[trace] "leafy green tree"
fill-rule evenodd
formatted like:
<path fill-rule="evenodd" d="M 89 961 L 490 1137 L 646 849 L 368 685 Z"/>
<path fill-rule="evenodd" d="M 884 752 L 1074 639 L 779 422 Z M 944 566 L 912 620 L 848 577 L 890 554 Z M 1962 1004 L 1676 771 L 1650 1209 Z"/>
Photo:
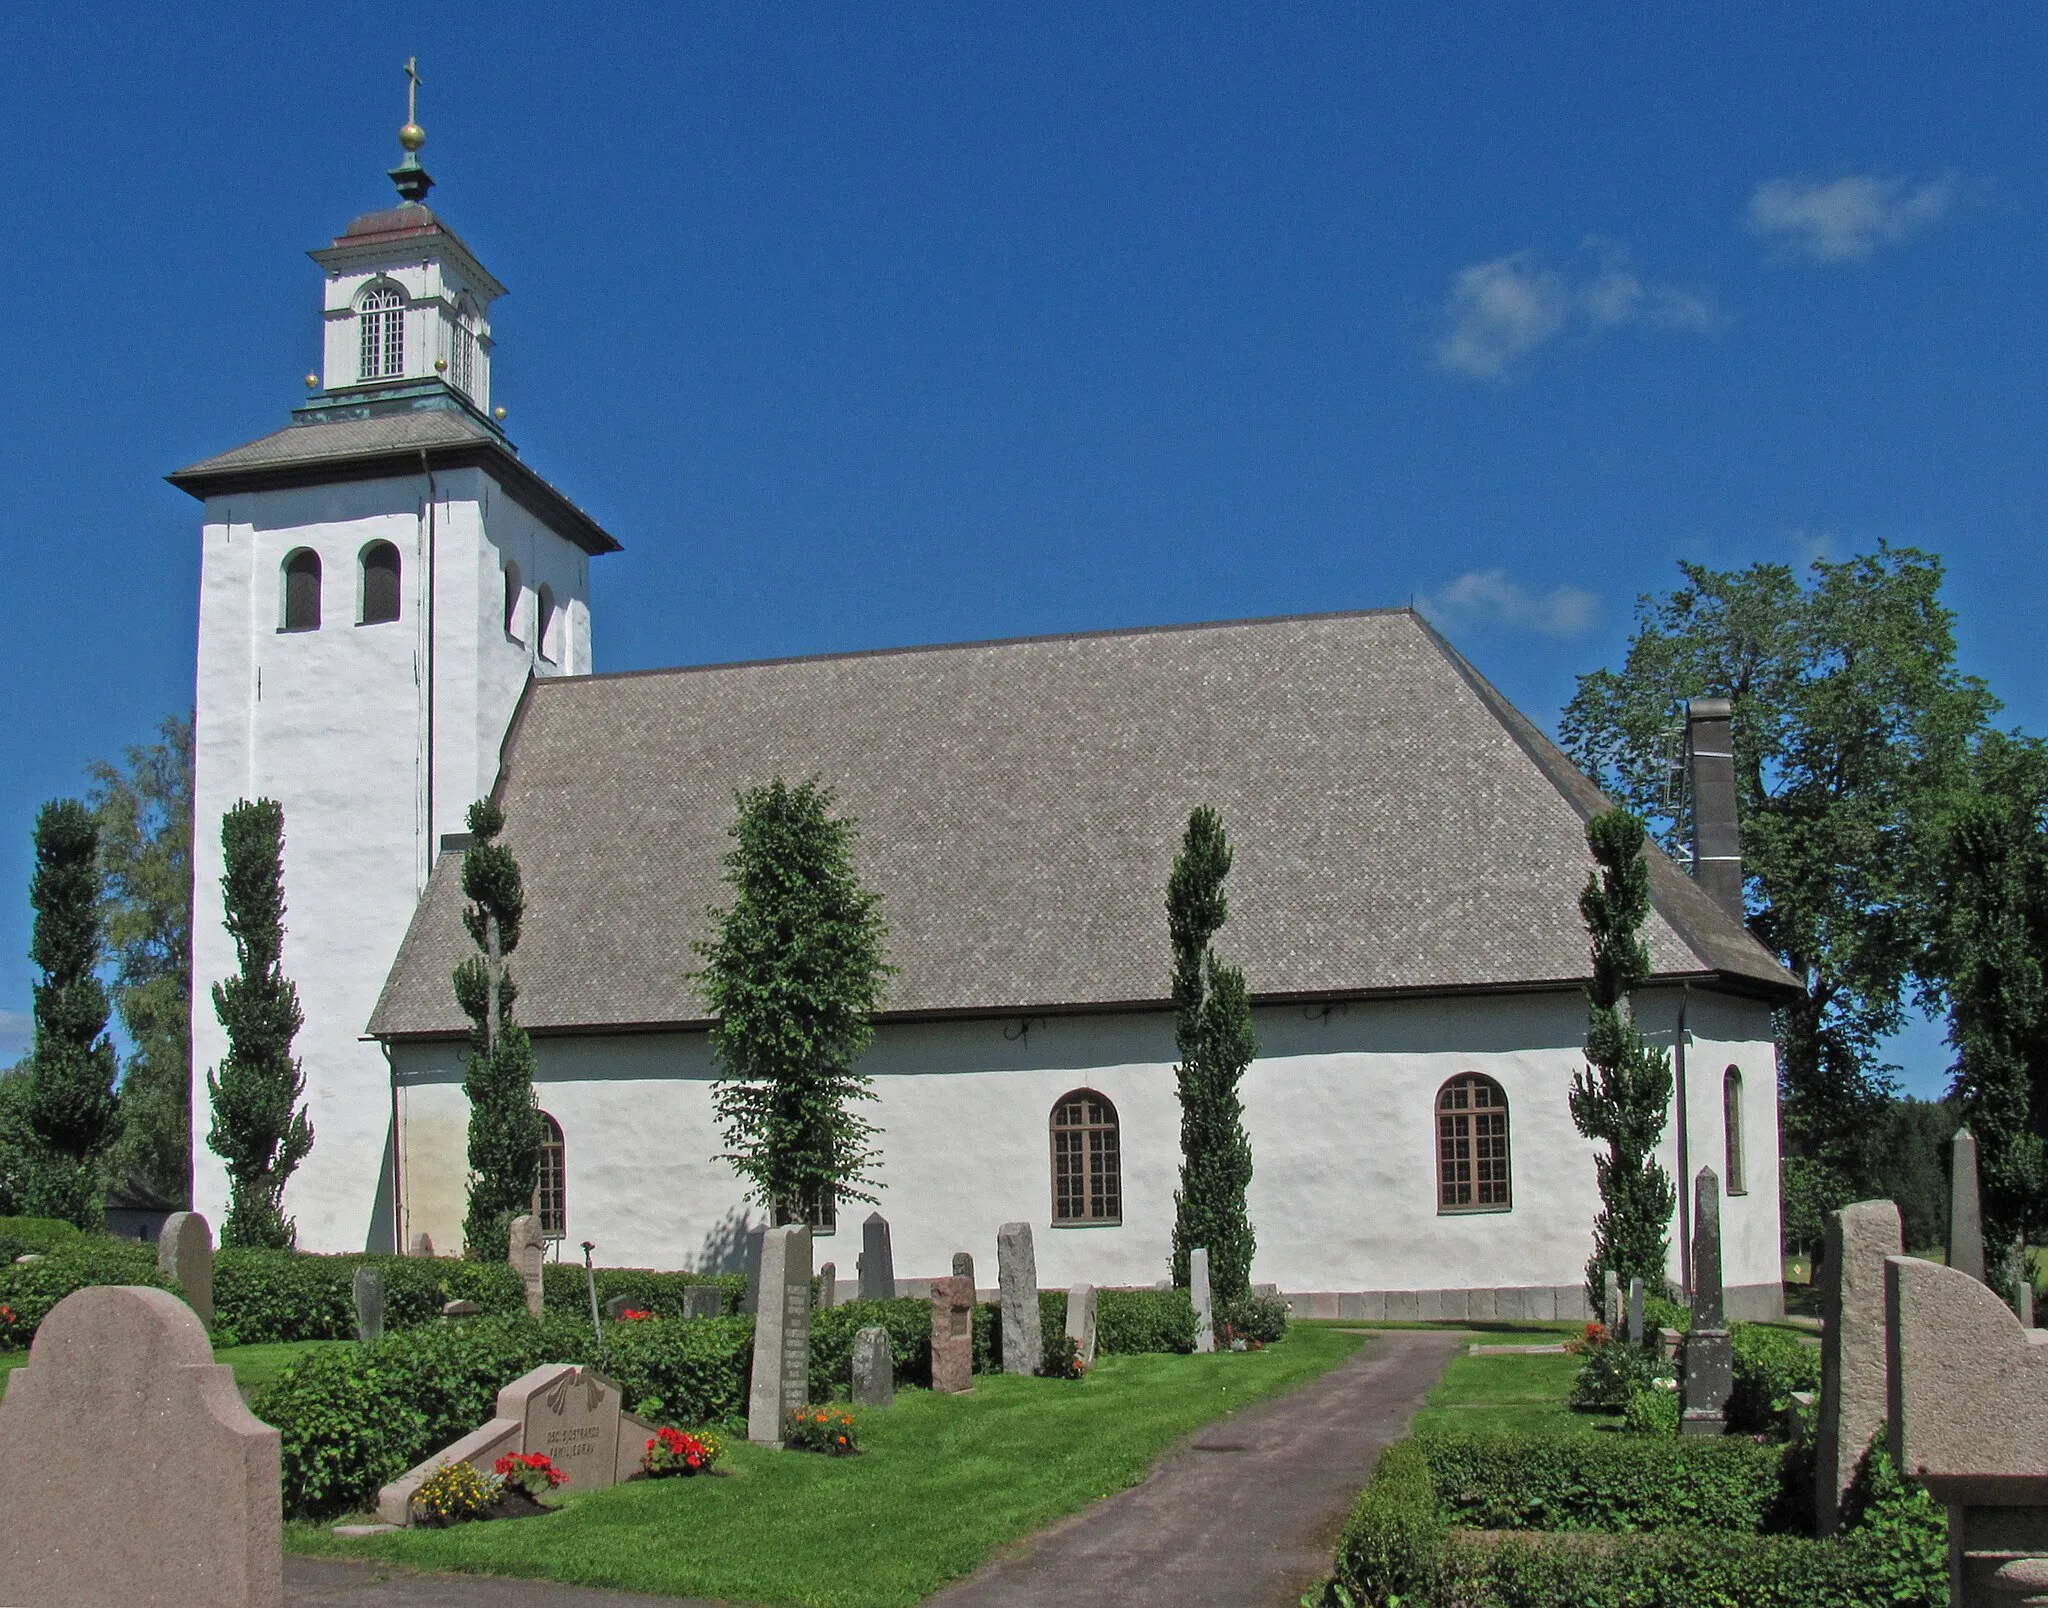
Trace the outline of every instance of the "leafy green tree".
<path fill-rule="evenodd" d="M 1172 992 L 1176 1015 L 1182 1161 L 1172 1240 L 1172 1277 L 1181 1286 L 1189 1281 L 1189 1252 L 1197 1247 L 1208 1249 L 1213 1297 L 1219 1304 L 1247 1296 L 1257 1236 L 1248 1216 L 1247 1193 L 1255 1168 L 1237 1087 L 1257 1052 L 1249 995 L 1241 970 L 1219 961 L 1211 942 L 1228 918 L 1225 881 L 1234 857 L 1220 815 L 1205 805 L 1192 812 L 1170 874 L 1166 905 L 1173 958 Z"/>
<path fill-rule="evenodd" d="M 138 1177 L 164 1198 L 182 1206 L 190 1201 L 191 1085 L 190 1025 L 193 813 L 191 719 L 173 716 L 163 720 L 156 742 L 128 747 L 119 766 L 99 761 L 88 768 L 94 784 L 90 800 L 100 828 L 100 857 L 106 880 L 103 914 L 114 971 L 113 999 L 132 1046 L 122 1077 L 120 1135 L 105 1159 L 104 1177 L 110 1187 Z"/>
<path fill-rule="evenodd" d="M 282 1193 L 291 1174 L 310 1151 L 315 1134 L 301 1105 L 305 1076 L 290 1047 L 303 1020 L 294 983 L 281 973 L 284 907 L 282 868 L 283 810 L 274 800 L 239 801 L 222 817 L 224 924 L 235 944 L 238 974 L 212 986 L 211 1001 L 228 1038 L 227 1056 L 206 1076 L 213 1115 L 207 1144 L 225 1162 L 230 1186 L 229 1211 L 220 1233 L 223 1247 L 289 1248 L 295 1242 L 295 1225 L 282 1214 Z"/>
<path fill-rule="evenodd" d="M 1915 842 L 1996 705 L 1983 684 L 1956 671 L 1951 613 L 1939 601 L 1943 570 L 1938 558 L 1912 549 L 1880 547 L 1877 553 L 1812 565 L 1805 585 L 1787 565 L 1762 564 L 1734 573 L 1681 564 L 1685 585 L 1642 603 L 1624 667 L 1583 676 L 1560 725 L 1567 750 L 1613 797 L 1647 821 L 1667 848 L 1683 853 L 1684 824 L 1663 801 L 1672 731 L 1681 699 L 1705 694 L 1732 700 L 1750 930 L 1801 981 L 1803 993 L 1778 1015 L 1788 1221 L 1813 1220 L 1869 1187 L 1872 1136 L 1892 1082 L 1877 1045 L 1900 1025 L 1909 975 L 1926 942 L 1930 901 Z"/>
<path fill-rule="evenodd" d="M 465 926 L 480 953 L 465 960 L 452 975 L 456 999 L 472 1023 L 464 1086 L 470 1105 L 468 1134 L 469 1204 L 464 1231 L 466 1256 L 477 1261 L 503 1261 L 508 1253 L 510 1219 L 531 1210 L 544 1134 L 533 1085 L 534 1060 L 529 1039 L 512 1014 L 518 993 L 507 962 L 519 942 L 524 911 L 523 881 L 512 850 L 496 841 L 504 826 L 502 810 L 488 799 L 471 805 L 466 819 L 472 838 L 461 867 L 463 891 L 470 901 L 464 913 Z"/>
<path fill-rule="evenodd" d="M 1949 1040 L 1956 1053 L 1954 1096 L 1978 1146 L 1986 1248 L 2018 1245 L 2048 1225 L 2048 975 L 2048 748 L 2032 740 L 1994 733 L 1986 735 L 1934 831 L 1937 921 L 1926 965 L 1930 986 L 1946 997 L 1950 1015 Z M 2011 1281 L 2005 1258 L 1993 1254 L 1988 1271 L 2001 1290 Z"/>
<path fill-rule="evenodd" d="M 30 1087 L 30 1057 L 26 1056 L 0 1074 L 0 1216 L 26 1215 L 30 1210 L 31 1178 L 35 1157 L 34 1138 L 28 1127 L 25 1106 Z"/>
<path fill-rule="evenodd" d="M 1640 932 L 1650 912 L 1648 868 L 1643 856 L 1646 833 L 1641 821 L 1624 809 L 1613 809 L 1590 819 L 1584 832 L 1596 866 L 1580 896 L 1580 910 L 1591 938 L 1592 977 L 1588 985 L 1587 1069 L 1574 1076 L 1568 1107 L 1581 1135 L 1606 1142 L 1607 1152 L 1594 1158 L 1601 1206 L 1594 1223 L 1594 1249 L 1586 1268 L 1588 1295 L 1596 1309 L 1603 1298 L 1605 1271 L 1615 1269 L 1624 1283 L 1639 1276 L 1650 1289 L 1661 1289 L 1669 1263 L 1669 1225 L 1677 1203 L 1673 1183 L 1654 1154 L 1668 1119 L 1674 1079 L 1667 1055 L 1649 1044 L 1633 1018 L 1631 994 L 1651 976 L 1651 962 Z"/>
<path fill-rule="evenodd" d="M 31 1215 L 65 1219 L 87 1229 L 99 1226 L 101 1212 L 100 1159 L 117 1134 L 116 1052 L 105 1032 L 110 1012 L 107 993 L 96 974 L 103 953 L 98 827 L 90 810 L 77 800 L 53 800 L 39 811 L 34 832 L 34 865 L 30 893 L 34 917 L 31 957 L 42 974 L 33 991 L 34 1040 L 21 1107 L 28 1133 L 29 1158 L 26 1207 Z"/>
<path fill-rule="evenodd" d="M 872 1038 L 872 1022 L 894 970 L 885 960 L 886 929 L 877 894 L 862 885 L 855 866 L 856 821 L 831 814 L 835 795 L 815 778 L 793 787 L 780 779 L 739 793 L 724 877 L 733 902 L 711 913 L 716 936 L 695 946 L 705 965 L 691 976 L 715 1017 L 710 1044 L 724 1071 L 714 1090 L 726 1160 L 742 1175 L 778 1223 L 822 1220 L 841 1198 L 872 1200 L 864 1186 L 875 1159 L 877 1131 L 854 1107 L 873 1098 L 869 1080 L 851 1069 Z"/>

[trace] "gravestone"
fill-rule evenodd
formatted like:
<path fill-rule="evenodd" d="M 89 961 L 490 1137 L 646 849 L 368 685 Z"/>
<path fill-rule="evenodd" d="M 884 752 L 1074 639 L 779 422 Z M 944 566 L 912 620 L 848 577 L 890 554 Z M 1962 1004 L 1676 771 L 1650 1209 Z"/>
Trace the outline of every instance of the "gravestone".
<path fill-rule="evenodd" d="M 187 1302 L 154 1287 L 94 1286 L 71 1293 L 44 1317 L 26 1364 L 10 1375 L 0 1413 L 0 1601 L 26 1608 L 102 1608 L 119 1603 L 164 1608 L 279 1608 L 283 1601 L 280 1436 L 244 1406 L 229 1367 L 215 1363 L 208 1333 Z"/>
<path fill-rule="evenodd" d="M 809 1227 L 798 1224 L 773 1227 L 763 1233 L 748 1419 L 748 1439 L 758 1444 L 780 1446 L 787 1414 L 808 1402 L 808 1371 L 811 1310 L 811 1237 Z"/>
<path fill-rule="evenodd" d="M 1189 1252 L 1190 1297 L 1194 1310 L 1194 1349 L 1197 1354 L 1212 1354 L 1215 1349 L 1215 1333 L 1207 1249 L 1197 1247 Z"/>
<path fill-rule="evenodd" d="M 764 1226 L 748 1229 L 745 1257 L 745 1290 L 740 1309 L 745 1314 L 755 1314 L 758 1309 L 764 1237 L 767 1231 Z"/>
<path fill-rule="evenodd" d="M 1984 1283 L 1986 1272 L 1979 1188 L 1977 1146 L 1973 1135 L 1966 1127 L 1958 1130 L 1952 1139 L 1951 1194 L 1946 1242 L 1947 1265 Z"/>
<path fill-rule="evenodd" d="M 1822 1382 L 1816 1440 L 1816 1532 L 1824 1537 L 1834 1532 L 1839 1521 L 1841 1499 L 1851 1486 L 1867 1446 L 1886 1423 L 1888 1380 L 1885 1334 L 1885 1260 L 1903 1252 L 1901 1215 L 1891 1201 L 1868 1201 L 1849 1205 L 1828 1215 L 1822 1264 L 1823 1290 Z"/>
<path fill-rule="evenodd" d="M 567 1364 L 544 1364 L 502 1388 L 497 1394 L 493 1419 L 425 1460 L 379 1490 L 378 1515 L 386 1524 L 410 1524 L 412 1498 L 422 1483 L 443 1465 L 466 1461 L 486 1475 L 499 1457 L 513 1453 L 545 1455 L 570 1477 L 561 1490 L 575 1492 L 606 1488 L 636 1476 L 654 1426 L 623 1410 L 620 1388 L 597 1372 Z"/>
<path fill-rule="evenodd" d="M 1075 1342 L 1077 1358 L 1084 1367 L 1092 1366 L 1096 1356 L 1098 1303 L 1096 1288 L 1091 1284 L 1082 1283 L 1072 1287 L 1068 1295 L 1065 1334 Z"/>
<path fill-rule="evenodd" d="M 718 1285 L 692 1285 L 684 1289 L 684 1319 L 723 1316 L 725 1290 Z"/>
<path fill-rule="evenodd" d="M 624 1321 L 624 1314 L 629 1310 L 641 1310 L 632 1296 L 620 1294 L 607 1298 L 602 1305 L 603 1317 L 615 1322 Z"/>
<path fill-rule="evenodd" d="M 527 1214 L 513 1218 L 509 1225 L 508 1260 L 522 1278 L 526 1307 L 529 1315 L 540 1316 L 543 1310 L 543 1272 L 548 1242 L 538 1216 Z"/>
<path fill-rule="evenodd" d="M 1681 1429 L 1684 1435 L 1720 1435 L 1726 1433 L 1726 1405 L 1732 1390 L 1732 1349 L 1725 1314 L 1719 1217 L 1720 1193 L 1718 1175 L 1708 1166 L 1696 1174 L 1693 1224 L 1691 1325 L 1683 1346 L 1684 1363 Z"/>
<path fill-rule="evenodd" d="M 425 1231 L 419 1231 L 412 1236 L 407 1254 L 415 1258 L 432 1258 L 436 1255 L 430 1235 Z"/>
<path fill-rule="evenodd" d="M 893 1359 L 888 1330 L 879 1326 L 868 1326 L 859 1330 L 855 1336 L 851 1369 L 851 1397 L 855 1405 L 870 1407 L 890 1407 L 894 1399 Z"/>
<path fill-rule="evenodd" d="M 441 1311 L 444 1318 L 465 1318 L 479 1315 L 481 1311 L 480 1305 L 473 1300 L 463 1298 L 449 1300 L 443 1304 Z"/>
<path fill-rule="evenodd" d="M 1032 1229 L 1026 1221 L 1003 1224 L 998 1237 L 998 1277 L 1000 1292 L 1004 1373 L 1033 1376 L 1041 1365 L 1043 1344 Z"/>
<path fill-rule="evenodd" d="M 973 1324 L 976 1293 L 971 1279 L 956 1276 L 931 1280 L 932 1319 L 931 1324 L 932 1388 L 938 1393 L 963 1394 L 972 1392 Z"/>
<path fill-rule="evenodd" d="M 213 1321 L 213 1245 L 207 1218 L 196 1212 L 183 1211 L 171 1213 L 166 1219 L 157 1244 L 159 1270 L 170 1275 L 178 1287 L 178 1293 L 208 1327 Z"/>
<path fill-rule="evenodd" d="M 863 1245 L 857 1263 L 859 1298 L 863 1300 L 894 1300 L 896 1293 L 890 1225 L 878 1211 L 870 1213 L 863 1223 Z"/>
<path fill-rule="evenodd" d="M 1992 1290 L 1960 1271 L 1903 1255 L 1885 1260 L 1890 1451 L 1901 1473 L 1918 1480 L 1947 1510 L 1952 1608 L 1979 1608 L 2036 1601 L 2048 1583 L 2048 1345 L 2036 1344 Z"/>
<path fill-rule="evenodd" d="M 382 1269 L 374 1265 L 360 1265 L 353 1271 L 352 1290 L 358 1339 L 366 1344 L 379 1340 L 383 1334 L 385 1305 L 385 1279 Z"/>
<path fill-rule="evenodd" d="M 836 1263 L 826 1262 L 819 1270 L 818 1308 L 822 1310 L 831 1310 L 836 1304 Z"/>
<path fill-rule="evenodd" d="M 1628 1287 L 1626 1317 L 1627 1337 L 1630 1344 L 1640 1346 L 1644 1343 L 1645 1325 L 1645 1296 L 1644 1283 L 1640 1276 L 1631 1276 Z"/>
<path fill-rule="evenodd" d="M 974 1259 L 970 1253 L 963 1251 L 957 1251 L 952 1255 L 951 1268 L 953 1276 L 966 1278 L 972 1286 L 975 1279 Z"/>
<path fill-rule="evenodd" d="M 1622 1328 L 1622 1301 L 1619 1275 L 1614 1269 L 1608 1269 L 1604 1274 L 1603 1326 L 1610 1337 L 1617 1335 Z"/>

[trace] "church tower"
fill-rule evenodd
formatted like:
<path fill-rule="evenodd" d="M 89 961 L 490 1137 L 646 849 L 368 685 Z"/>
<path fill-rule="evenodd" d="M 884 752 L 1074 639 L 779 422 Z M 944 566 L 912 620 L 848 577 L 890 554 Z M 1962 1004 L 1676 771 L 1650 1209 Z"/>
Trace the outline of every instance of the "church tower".
<path fill-rule="evenodd" d="M 394 180 L 400 204 L 360 216 L 312 259 L 324 270 L 323 369 L 285 428 L 167 477 L 204 504 L 196 695 L 193 986 L 194 1205 L 218 1226 L 228 1205 L 226 1173 L 206 1142 L 211 1116 L 205 1078 L 227 1049 L 210 993 L 237 965 L 222 924 L 220 821 L 237 800 L 270 797 L 284 807 L 285 973 L 296 982 L 305 1023 L 296 1041 L 315 1141 L 284 1195 L 304 1250 L 395 1249 L 394 1086 L 384 1054 L 364 1031 L 436 854 L 464 832 L 467 806 L 493 788 L 502 740 L 528 679 L 590 672 L 589 559 L 620 544 L 521 460 L 492 404 L 491 307 L 505 289 L 423 199 L 433 182 L 418 160 L 426 136 L 409 115 Z"/>

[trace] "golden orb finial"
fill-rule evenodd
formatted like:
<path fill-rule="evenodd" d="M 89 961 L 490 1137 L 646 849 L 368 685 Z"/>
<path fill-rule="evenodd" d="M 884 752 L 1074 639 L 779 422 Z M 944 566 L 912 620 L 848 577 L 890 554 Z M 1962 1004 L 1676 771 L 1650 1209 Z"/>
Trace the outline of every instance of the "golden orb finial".
<path fill-rule="evenodd" d="M 308 390 L 314 390 L 318 388 L 319 380 L 316 374 L 308 373 L 304 378 L 304 382 Z"/>
<path fill-rule="evenodd" d="M 507 416 L 507 411 L 505 407 L 501 405 L 493 409 L 494 417 L 501 422 L 505 420 Z"/>
<path fill-rule="evenodd" d="M 423 128 L 416 123 L 408 122 L 398 130 L 398 138 L 401 145 L 407 152 L 416 153 L 422 149 L 426 141 L 426 134 Z"/>

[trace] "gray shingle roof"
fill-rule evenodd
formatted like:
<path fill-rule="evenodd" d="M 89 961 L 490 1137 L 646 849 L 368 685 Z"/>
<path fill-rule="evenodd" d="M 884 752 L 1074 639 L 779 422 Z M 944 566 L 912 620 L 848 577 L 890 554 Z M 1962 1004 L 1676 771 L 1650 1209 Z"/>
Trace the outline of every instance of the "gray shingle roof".
<path fill-rule="evenodd" d="M 499 791 L 529 893 L 524 938 L 515 958 L 522 1021 L 537 1030 L 700 1021 L 704 1011 L 682 978 L 725 890 L 717 877 L 737 787 L 819 774 L 861 824 L 860 863 L 891 925 L 891 1014 L 1017 1011 L 1162 1002 L 1167 991 L 1163 885 L 1190 807 L 1205 802 L 1221 810 L 1236 848 L 1230 919 L 1217 944 L 1263 998 L 1556 986 L 1588 972 L 1576 900 L 1589 868 L 1581 822 L 1604 803 L 1590 783 L 1415 614 L 1401 609 L 534 682 L 508 741 Z M 1667 859 L 1655 856 L 1649 944 L 1660 975 L 1706 977 L 1772 996 L 1794 985 L 1774 960 Z M 438 863 L 369 1027 L 387 1038 L 459 1030 L 448 974 L 469 949 L 460 921 L 459 855 Z"/>
<path fill-rule="evenodd" d="M 501 435 L 457 406 L 428 406 L 354 417 L 297 423 L 174 472 L 166 479 L 198 498 L 240 490 L 419 473 L 422 451 L 432 467 L 481 466 L 536 516 L 592 554 L 619 551 L 620 544 L 579 507 L 525 464 Z"/>

